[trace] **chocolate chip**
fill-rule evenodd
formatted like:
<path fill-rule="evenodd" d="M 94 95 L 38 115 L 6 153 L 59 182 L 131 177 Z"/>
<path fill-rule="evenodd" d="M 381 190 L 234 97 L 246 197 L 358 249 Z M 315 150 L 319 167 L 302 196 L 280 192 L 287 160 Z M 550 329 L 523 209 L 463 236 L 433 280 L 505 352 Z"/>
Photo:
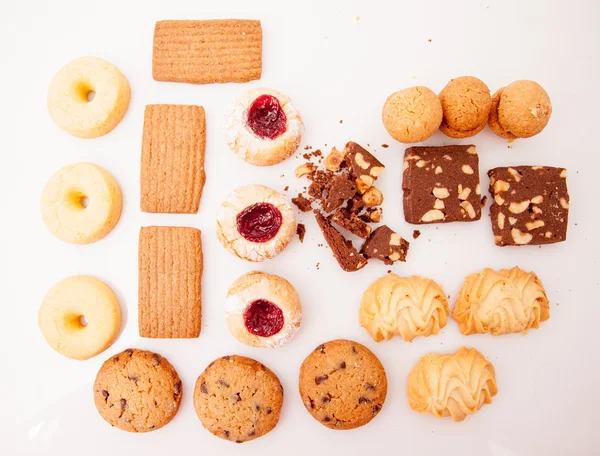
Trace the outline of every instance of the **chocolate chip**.
<path fill-rule="evenodd" d="M 119 360 L 119 356 L 114 356 L 113 361 L 115 363 L 117 363 Z"/>
<path fill-rule="evenodd" d="M 309 397 L 310 408 L 313 409 L 314 409 L 315 404 L 313 399 Z"/>
<path fill-rule="evenodd" d="M 325 374 L 320 376 L 315 377 L 315 383 L 318 385 L 322 383 L 328 379 L 329 378 L 328 375 Z"/>
<path fill-rule="evenodd" d="M 226 438 L 229 438 L 230 436 L 230 432 L 228 430 L 224 430 L 224 434 Z"/>
<path fill-rule="evenodd" d="M 132 357 L 133 353 L 133 349 L 127 349 L 123 352 L 128 355 L 129 355 L 130 359 Z"/>
<path fill-rule="evenodd" d="M 233 395 L 232 395 L 230 399 L 235 403 L 236 403 L 242 400 L 240 395 L 241 394 L 237 393 Z"/>
<path fill-rule="evenodd" d="M 325 345 L 323 344 L 319 345 L 315 350 L 315 351 L 319 351 L 323 353 L 325 348 Z"/>
<path fill-rule="evenodd" d="M 252 437 L 256 435 L 256 431 L 254 429 L 247 434 L 249 435 L 247 436 Z"/>
<path fill-rule="evenodd" d="M 208 392 L 206 385 L 206 383 L 202 383 L 200 386 L 200 391 L 205 394 L 209 393 Z"/>
<path fill-rule="evenodd" d="M 155 425 L 151 425 L 151 427 L 150 425 L 148 429 L 150 429 L 150 430 L 155 428 L 156 426 Z"/>
<path fill-rule="evenodd" d="M 272 413 L 272 411 L 271 407 L 267 407 L 266 412 L 267 416 L 268 415 Z"/>
<path fill-rule="evenodd" d="M 369 391 L 376 391 L 376 387 L 370 383 L 366 382 L 368 383 L 365 383 L 365 389 Z"/>
<path fill-rule="evenodd" d="M 127 405 L 127 400 L 121 397 L 120 402 L 121 411 L 124 411 Z"/>
<path fill-rule="evenodd" d="M 328 396 L 323 396 L 321 400 L 322 404 L 326 404 L 330 402 L 331 400 L 332 399 Z"/>
<path fill-rule="evenodd" d="M 231 357 L 228 355 L 227 355 L 222 358 L 222 359 L 226 360 L 230 360 Z"/>
<path fill-rule="evenodd" d="M 352 346 L 352 352 L 356 354 L 358 353 L 357 348 L 356 350 L 356 346 Z"/>
<path fill-rule="evenodd" d="M 259 404 L 255 404 L 255 409 L 258 413 L 259 412 L 261 411 L 261 406 Z"/>
<path fill-rule="evenodd" d="M 347 366 L 345 361 L 342 361 L 339 366 L 339 369 L 346 369 Z"/>
<path fill-rule="evenodd" d="M 383 407 L 379 404 L 375 404 L 373 407 L 373 416 L 377 415 L 381 409 Z"/>
<path fill-rule="evenodd" d="M 137 375 L 131 375 L 127 377 L 129 378 L 128 379 L 136 383 L 138 382 L 139 378 Z"/>
<path fill-rule="evenodd" d="M 216 382 L 217 384 L 228 388 L 229 387 L 231 386 L 226 382 L 226 381 L 222 379 L 218 379 Z"/>
<path fill-rule="evenodd" d="M 364 396 L 362 396 L 358 399 L 358 403 L 361 404 L 366 403 L 370 403 L 372 402 L 371 399 L 368 398 Z"/>
<path fill-rule="evenodd" d="M 183 382 L 179 381 L 175 383 L 174 388 L 174 394 L 173 396 L 176 401 L 177 397 L 181 392 L 182 387 L 182 383 Z"/>
<path fill-rule="evenodd" d="M 322 421 L 325 422 L 330 422 L 331 420 L 332 419 L 328 416 L 325 416 Z"/>
<path fill-rule="evenodd" d="M 102 390 L 101 392 L 103 397 L 106 399 L 109 397 L 109 392 L 106 390 Z"/>
<path fill-rule="evenodd" d="M 111 403 L 111 405 L 110 403 L 108 408 L 113 408 L 114 406 L 115 405 Z"/>
<path fill-rule="evenodd" d="M 152 356 L 152 362 L 154 366 L 156 366 L 160 365 L 161 361 L 162 361 L 162 357 L 159 355 L 155 353 Z"/>

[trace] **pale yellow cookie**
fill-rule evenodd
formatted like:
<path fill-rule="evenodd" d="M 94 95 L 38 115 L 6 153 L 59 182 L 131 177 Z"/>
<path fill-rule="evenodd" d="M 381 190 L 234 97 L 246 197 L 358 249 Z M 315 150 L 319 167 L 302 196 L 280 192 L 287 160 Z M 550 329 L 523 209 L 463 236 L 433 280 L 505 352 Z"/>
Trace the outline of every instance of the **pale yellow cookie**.
<path fill-rule="evenodd" d="M 526 138 L 533 136 L 541 132 L 545 128 L 549 121 L 552 111 L 551 102 L 548 93 L 537 82 L 526 80 L 520 80 L 512 83 L 505 87 L 501 95 L 500 103 L 498 109 L 498 117 L 500 124 L 517 137 Z"/>
<path fill-rule="evenodd" d="M 238 157 L 251 164 L 259 166 L 270 166 L 280 163 L 292 155 L 299 147 L 304 129 L 304 125 L 300 114 L 293 106 L 290 99 L 285 95 L 275 90 L 266 88 L 250 89 L 237 98 L 226 115 L 226 138 L 230 147 Z"/>
<path fill-rule="evenodd" d="M 121 120 L 127 110 L 130 98 L 130 87 L 126 78 L 113 64 L 96 57 L 82 57 L 72 61 L 60 69 L 53 79 L 48 90 L 47 103 L 49 112 L 53 120 L 58 126 L 72 135 L 84 138 L 91 138 L 101 136 L 111 131 Z"/>
<path fill-rule="evenodd" d="M 435 335 L 446 325 L 449 313 L 448 303 L 443 289 L 433 280 L 417 276 L 406 278 L 400 277 L 395 274 L 389 274 L 378 279 L 369 286 L 363 295 L 359 311 L 359 322 L 371 335 L 376 342 L 399 335 L 405 340 L 410 342 L 418 335 L 424 336 Z"/>
<path fill-rule="evenodd" d="M 382 116 L 383 124 L 390 135 L 399 142 L 406 143 L 414 143 L 424 141 L 433 135 L 438 129 L 442 121 L 443 113 L 440 101 L 436 94 L 427 87 L 418 86 L 401 90 L 389 96 L 383 107 Z"/>
<path fill-rule="evenodd" d="M 538 328 L 541 322 L 549 319 L 549 303 L 544 289 L 536 274 L 532 272 L 526 272 L 517 267 L 508 270 L 504 269 L 498 272 L 488 268 L 479 273 L 472 274 L 467 277 L 461 289 L 452 315 L 459 324 L 460 331 L 465 335 L 474 334 L 481 334 L 489 332 L 494 335 L 523 332 L 531 328 Z"/>
<path fill-rule="evenodd" d="M 498 117 L 498 109 L 500 101 L 504 88 L 499 88 L 494 94 L 492 98 L 492 103 L 490 111 L 488 120 L 488 124 L 491 130 L 497 135 L 510 141 L 514 141 L 517 137 L 500 124 Z"/>
<path fill-rule="evenodd" d="M 86 244 L 99 240 L 108 234 L 118 222 L 121 214 L 122 204 L 122 196 L 120 188 L 113 176 L 107 171 L 99 166 L 88 163 L 79 163 L 66 166 L 52 175 L 43 190 L 40 207 L 43 220 L 47 227 L 55 236 L 64 241 L 75 244 Z"/>
<path fill-rule="evenodd" d="M 472 348 L 461 347 L 455 354 L 438 354 L 430 353 L 423 356 L 409 374 L 407 384 L 407 392 L 409 404 L 413 410 L 423 413 L 429 413 L 439 418 L 449 416 L 455 421 L 463 421 L 467 416 L 476 412 L 485 404 L 491 404 L 493 396 L 497 394 L 498 390 L 496 383 L 494 366 L 478 351 Z"/>
<path fill-rule="evenodd" d="M 238 340 L 250 346 L 276 348 L 285 344 L 293 337 L 299 328 L 302 320 L 302 308 L 297 291 L 288 281 L 276 275 L 256 271 L 247 273 L 236 280 L 229 289 L 225 305 L 226 319 L 229 330 Z"/>
<path fill-rule="evenodd" d="M 65 356 L 72 359 L 84 360 L 97 355 L 107 349 L 115 340 L 121 325 L 121 310 L 117 299 L 110 287 L 100 280 L 87 276 L 72 276 L 57 283 L 48 291 L 41 304 L 38 315 L 38 321 L 41 332 L 49 345 L 55 350 Z"/>
<path fill-rule="evenodd" d="M 289 201 L 280 193 L 268 187 L 261 185 L 249 185 L 238 188 L 228 196 L 226 200 L 222 203 L 217 215 L 217 237 L 224 247 L 229 251 L 240 258 L 254 262 L 259 262 L 276 256 L 289 244 L 296 232 L 296 221 L 294 211 Z"/>

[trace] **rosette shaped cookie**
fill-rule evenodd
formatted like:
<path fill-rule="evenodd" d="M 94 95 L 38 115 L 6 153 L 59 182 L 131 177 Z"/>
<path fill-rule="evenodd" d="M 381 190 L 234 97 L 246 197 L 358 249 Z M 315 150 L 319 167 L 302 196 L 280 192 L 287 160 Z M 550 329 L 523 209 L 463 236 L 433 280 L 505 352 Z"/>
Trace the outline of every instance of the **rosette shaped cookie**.
<path fill-rule="evenodd" d="M 424 336 L 435 335 L 446 325 L 449 313 L 449 309 L 445 294 L 440 285 L 430 279 L 417 276 L 402 278 L 392 273 L 376 280 L 365 292 L 362 299 L 359 312 L 359 322 L 369 332 L 376 342 L 386 339 L 390 339 L 395 335 L 399 335 L 405 340 L 410 342 L 418 335 Z"/>
<path fill-rule="evenodd" d="M 523 332 L 531 328 L 538 328 L 541 322 L 549 319 L 549 303 L 544 289 L 537 275 L 532 272 L 526 272 L 517 267 L 508 270 L 504 269 L 498 272 L 488 268 L 479 273 L 472 274 L 467 277 L 462 287 L 452 314 L 459 324 L 460 330 L 464 335 L 490 333 L 494 335 Z"/>
<path fill-rule="evenodd" d="M 472 348 L 461 347 L 455 354 L 439 354 L 429 353 L 422 357 L 409 375 L 407 392 L 410 407 L 414 410 L 423 413 L 430 413 L 439 418 L 449 416 L 455 421 L 463 421 L 467 416 L 476 412 L 485 404 L 490 404 L 493 396 L 497 394 L 498 390 L 496 383 L 494 367 L 480 352 Z"/>

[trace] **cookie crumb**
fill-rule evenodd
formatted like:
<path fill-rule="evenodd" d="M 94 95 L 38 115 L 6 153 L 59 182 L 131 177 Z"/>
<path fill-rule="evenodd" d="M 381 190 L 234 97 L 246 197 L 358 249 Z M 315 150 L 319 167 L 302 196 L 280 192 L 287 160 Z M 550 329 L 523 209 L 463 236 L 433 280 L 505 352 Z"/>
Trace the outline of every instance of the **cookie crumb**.
<path fill-rule="evenodd" d="M 305 225 L 301 223 L 300 222 L 297 226 L 297 228 L 296 232 L 301 243 L 303 243 L 306 231 Z"/>
<path fill-rule="evenodd" d="M 387 272 L 388 274 L 393 272 L 391 271 L 393 270 L 388 270 Z"/>
<path fill-rule="evenodd" d="M 285 190 L 286 192 L 289 190 L 289 186 L 287 186 L 284 188 L 284 192 Z"/>
<path fill-rule="evenodd" d="M 311 210 L 311 200 L 310 200 L 305 197 L 304 197 L 300 192 L 296 198 L 292 198 L 292 203 L 297 206 L 300 211 L 303 212 L 307 212 Z"/>
<path fill-rule="evenodd" d="M 387 144 L 382 144 L 381 147 L 383 148 L 387 148 L 390 146 Z"/>
<path fill-rule="evenodd" d="M 356 16 L 356 20 L 357 22 L 360 21 L 360 16 Z"/>
<path fill-rule="evenodd" d="M 432 42 L 432 39 L 430 39 L 426 40 L 430 43 Z"/>
<path fill-rule="evenodd" d="M 320 268 L 320 264 L 318 261 L 316 264 L 316 269 L 319 270 Z"/>
<path fill-rule="evenodd" d="M 280 178 L 284 178 L 285 176 L 286 175 L 282 174 L 281 173 Z"/>
<path fill-rule="evenodd" d="M 417 239 L 421 234 L 422 233 L 418 230 L 414 230 L 413 233 L 413 239 Z"/>
<path fill-rule="evenodd" d="M 343 124 L 343 120 L 340 120 L 339 123 L 342 124 Z"/>

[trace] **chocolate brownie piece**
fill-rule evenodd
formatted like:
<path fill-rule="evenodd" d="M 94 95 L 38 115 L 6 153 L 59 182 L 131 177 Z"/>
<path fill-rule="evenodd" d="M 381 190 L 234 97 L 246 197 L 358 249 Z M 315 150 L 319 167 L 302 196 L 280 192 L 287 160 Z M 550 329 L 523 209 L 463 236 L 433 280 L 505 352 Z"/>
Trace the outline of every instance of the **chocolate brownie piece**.
<path fill-rule="evenodd" d="M 404 159 L 403 186 L 403 200 L 405 220 L 409 223 L 415 224 L 434 223 L 441 223 L 457 221 L 474 221 L 480 219 L 482 203 L 479 176 L 478 157 L 475 145 L 452 145 L 437 147 L 411 147 L 406 150 Z"/>
<path fill-rule="evenodd" d="M 349 213 L 346 209 L 340 208 L 335 213 L 332 218 L 332 221 L 341 227 L 361 238 L 367 239 L 371 233 L 371 227 L 355 214 Z"/>
<path fill-rule="evenodd" d="M 328 219 L 324 217 L 321 213 L 315 211 L 315 216 L 318 224 L 339 265 L 344 271 L 351 272 L 361 269 L 367 264 L 367 259 L 356 250 L 350 241 L 345 239 L 331 224 Z"/>
<path fill-rule="evenodd" d="M 292 203 L 296 205 L 302 213 L 303 212 L 307 212 L 311 210 L 311 201 L 299 193 L 297 197 L 296 198 L 292 198 Z"/>
<path fill-rule="evenodd" d="M 344 154 L 346 161 L 349 165 L 351 173 L 356 182 L 359 193 L 364 193 L 367 189 L 373 185 L 374 181 L 378 178 L 385 168 L 383 164 L 369 152 L 361 146 L 354 142 L 348 142 L 345 147 Z"/>
<path fill-rule="evenodd" d="M 382 225 L 375 230 L 363 245 L 360 252 L 368 259 L 374 258 L 382 261 L 389 266 L 396 261 L 405 261 L 410 243 L 397 234 L 386 225 Z"/>
<path fill-rule="evenodd" d="M 570 197 L 566 185 L 567 170 L 563 168 L 536 166 L 495 167 L 489 171 L 490 183 L 489 190 L 494 200 L 490 209 L 493 230 L 496 245 L 502 246 L 515 245 L 534 245 L 555 243 L 566 240 Z"/>
<path fill-rule="evenodd" d="M 323 202 L 323 209 L 327 212 L 332 212 L 343 204 L 348 199 L 356 194 L 356 187 L 353 181 L 345 174 L 334 176 L 327 186 L 327 196 Z"/>
<path fill-rule="evenodd" d="M 305 225 L 301 223 L 298 223 L 297 227 L 296 232 L 301 243 L 303 243 L 304 237 L 305 237 L 306 229 Z"/>
<path fill-rule="evenodd" d="M 312 181 L 311 185 L 309 186 L 308 193 L 311 197 L 319 199 L 323 197 L 324 192 L 326 189 L 328 184 L 333 177 L 333 173 L 326 171 L 318 170 L 307 175 L 308 179 Z"/>
<path fill-rule="evenodd" d="M 347 201 L 346 208 L 350 213 L 354 214 L 358 214 L 365 206 L 365 204 L 360 195 L 356 195 Z"/>

